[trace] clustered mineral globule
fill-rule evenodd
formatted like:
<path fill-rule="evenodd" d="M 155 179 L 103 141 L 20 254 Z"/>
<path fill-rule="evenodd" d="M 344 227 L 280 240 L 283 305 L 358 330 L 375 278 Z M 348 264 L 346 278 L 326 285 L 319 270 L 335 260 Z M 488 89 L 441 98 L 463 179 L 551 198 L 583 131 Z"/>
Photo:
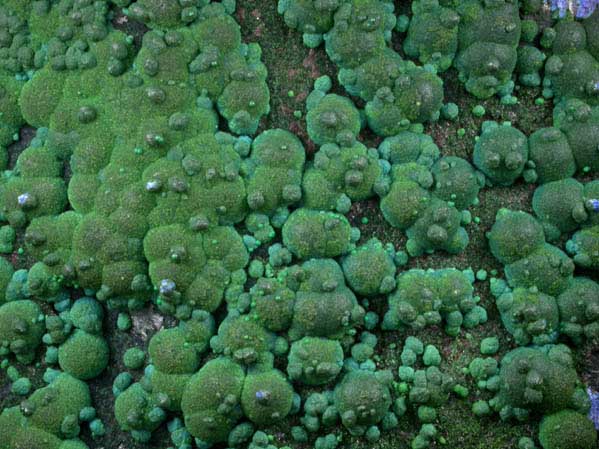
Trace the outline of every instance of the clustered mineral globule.
<path fill-rule="evenodd" d="M 541 419 L 539 437 L 543 449 L 590 449 L 597 435 L 586 415 L 589 404 L 566 341 L 576 346 L 599 337 L 599 285 L 589 276 L 575 276 L 575 269 L 599 270 L 599 184 L 572 177 L 599 171 L 599 10 L 582 21 L 566 17 L 543 29 L 527 16 L 538 12 L 542 2 L 531 0 L 413 0 L 411 18 L 397 15 L 388 0 L 278 0 L 278 10 L 286 24 L 302 33 L 306 47 L 322 46 L 339 70 L 337 80 L 350 96 L 333 93 L 333 79 L 320 76 L 306 102 L 307 135 L 319 150 L 308 158 L 302 140 L 284 129 L 261 130 L 259 120 L 270 112 L 270 94 L 259 44 L 243 43 L 233 1 L 187 0 L 5 0 L 0 7 L 0 169 L 8 168 L 7 149 L 25 123 L 37 129 L 35 137 L 0 180 L 0 253 L 11 254 L 18 235 L 34 265 L 16 271 L 7 258 L 0 258 L 0 362 L 22 403 L 0 413 L 0 448 L 86 449 L 79 436 L 84 426 L 95 439 L 107 432 L 96 412 L 87 382 L 106 371 L 111 349 L 104 335 L 107 310 L 117 310 L 119 330 L 131 329 L 131 313 L 150 306 L 179 322 L 150 336 L 147 351 L 134 346 L 121 354 L 125 370 L 113 378 L 114 415 L 120 429 L 144 444 L 165 422 L 175 448 L 241 447 L 275 449 L 266 427 L 295 415 L 287 440 L 321 449 L 335 449 L 342 439 L 341 428 L 372 443 L 412 413 L 421 425 L 410 445 L 415 449 L 448 443 L 436 425 L 438 412 L 452 396 L 465 399 L 473 394 L 451 376 L 440 349 L 414 336 L 403 338 L 398 373 L 379 368 L 377 330 L 417 333 L 427 326 L 442 326 L 450 337 L 488 321 L 472 284 L 487 274 L 454 268 L 401 270 L 409 258 L 440 251 L 457 255 L 470 243 L 467 230 L 482 187 L 525 181 L 538 184 L 532 206 L 535 215 L 502 209 L 488 235 L 491 253 L 505 268 L 505 278 L 489 280 L 502 321 L 517 347 L 498 360 L 499 341 L 494 336 L 481 341 L 481 354 L 466 369 L 479 387 L 472 410 L 478 417 L 497 411 L 502 419 Z M 443 154 L 425 130 L 426 123 L 457 118 L 458 106 L 445 102 L 441 74 L 454 66 L 468 92 L 481 100 L 497 95 L 503 105 L 515 104 L 514 85 L 542 86 L 544 96 L 555 100 L 553 125 L 527 136 L 508 123 L 485 122 L 474 148 L 473 161 Z M 377 197 L 385 222 L 407 235 L 405 251 L 377 238 L 363 238 L 346 216 L 354 203 Z M 110 24 L 115 7 L 147 28 L 140 45 Z M 37 362 L 46 368 L 40 389 L 16 367 Z M 377 148 L 369 148 L 360 137 L 366 127 L 383 139 Z M 369 306 L 382 300 L 389 308 L 381 317 Z M 390 42 L 394 32 L 400 36 L 404 59 Z M 535 448 L 533 440 L 522 438 L 519 449 Z M 84 294 L 71 299 L 73 287 Z M 557 245 L 566 236 L 565 252 Z"/>

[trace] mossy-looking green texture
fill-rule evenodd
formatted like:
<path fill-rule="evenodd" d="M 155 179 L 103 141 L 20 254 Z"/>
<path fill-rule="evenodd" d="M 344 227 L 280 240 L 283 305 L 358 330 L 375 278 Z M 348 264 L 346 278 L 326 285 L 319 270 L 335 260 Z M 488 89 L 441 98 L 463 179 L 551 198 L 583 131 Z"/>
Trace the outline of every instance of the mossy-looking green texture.
<path fill-rule="evenodd" d="M 599 54 L 593 41 L 588 39 L 596 37 L 595 27 L 599 24 L 596 13 L 583 21 L 565 20 L 558 22 L 554 28 L 549 28 L 544 30 L 545 36 L 551 36 L 550 43 L 552 54 L 547 61 L 545 67 L 545 84 L 551 88 L 553 95 L 559 99 L 566 98 L 576 98 L 587 101 L 596 106 L 599 102 L 599 90 L 596 84 L 599 77 Z"/>
<path fill-rule="evenodd" d="M 487 98 L 497 93 L 502 96 L 510 94 L 513 87 L 511 76 L 516 66 L 517 60 L 517 47 L 520 39 L 521 29 L 521 21 L 519 16 L 518 3 L 509 1 L 484 2 L 479 0 L 469 0 L 458 3 L 457 11 L 460 16 L 458 55 L 454 64 L 459 72 L 460 79 L 471 94 L 479 98 Z"/>
<path fill-rule="evenodd" d="M 518 75 L 518 80 L 521 85 L 532 87 L 541 85 L 542 81 L 540 73 L 544 66 L 546 59 L 546 55 L 543 51 L 532 45 L 525 44 L 518 47 L 517 52 L 517 63 L 515 71 Z M 522 41 L 527 37 L 527 41 L 534 40 L 538 31 L 538 25 L 533 21 L 522 21 Z M 532 40 L 529 35 L 524 34 L 530 32 L 526 25 L 530 23 L 535 24 L 531 28 Z"/>
<path fill-rule="evenodd" d="M 588 339 L 592 340 L 596 338 L 599 332 L 599 285 L 595 282 L 588 278 L 580 277 L 575 277 L 566 290 L 557 297 L 557 302 L 560 314 L 560 329 L 561 333 L 568 336 L 577 344 L 581 344 L 584 339 Z"/>
<path fill-rule="evenodd" d="M 232 227 L 224 226 L 211 227 L 202 231 L 206 222 L 204 217 L 195 216 L 190 218 L 188 228 L 179 224 L 167 225 L 152 229 L 144 238 L 144 249 L 149 261 L 149 273 L 152 280 L 159 288 L 158 306 L 167 313 L 174 313 L 179 307 L 212 311 L 216 310 L 222 302 L 225 290 L 231 282 L 232 273 L 245 267 L 248 261 L 248 254 L 240 236 Z"/>
<path fill-rule="evenodd" d="M 597 439 L 597 433 L 591 421 L 585 415 L 569 410 L 566 410 L 547 416 L 541 421 L 539 435 L 539 439 L 543 449 L 580 449 L 593 447 L 596 443 Z"/>
<path fill-rule="evenodd" d="M 133 438 L 139 441 L 145 442 L 149 440 L 151 436 L 151 432 L 158 428 L 164 419 L 165 415 L 158 403 L 140 383 L 134 383 L 116 397 L 114 407 L 114 411 L 116 420 L 122 430 L 131 432 Z"/>
<path fill-rule="evenodd" d="M 269 102 L 270 96 L 266 83 L 267 69 L 260 61 L 261 53 L 260 47 L 254 44 L 246 45 L 242 44 L 239 26 L 230 15 L 236 10 L 234 2 L 227 1 L 220 4 L 211 4 L 207 2 L 183 8 L 176 4 L 165 6 L 163 2 L 152 0 L 140 0 L 129 7 L 128 12 L 136 19 L 148 23 L 150 27 L 162 29 L 174 28 L 179 29 L 187 24 L 197 38 L 199 49 L 192 51 L 193 59 L 187 63 L 199 93 L 206 94 L 218 107 L 219 112 L 229 123 L 230 130 L 238 134 L 255 134 L 261 116 L 268 114 L 270 110 Z"/>
<path fill-rule="evenodd" d="M 170 412 L 182 411 L 185 423 L 169 423 L 173 445 L 225 443 L 232 447 L 272 447 L 270 439 L 241 417 L 263 427 L 299 411 L 299 398 L 283 373 L 273 368 L 273 357 L 288 354 L 287 375 L 297 385 L 329 385 L 333 390 L 308 396 L 300 423 L 311 433 L 340 421 L 352 433 L 373 442 L 406 411 L 406 402 L 394 397 L 406 386 L 393 384 L 390 372 L 377 371 L 376 335 L 359 329 L 373 330 L 379 319 L 364 298 L 392 293 L 382 328 L 395 329 L 443 323 L 450 336 L 486 321 L 486 312 L 473 294 L 473 272 L 448 269 L 405 271 L 395 281 L 395 251 L 374 239 L 356 247 L 359 236 L 346 217 L 353 203 L 379 194 L 384 218 L 407 234 L 406 250 L 413 256 L 440 250 L 458 254 L 468 243 L 469 207 L 477 205 L 483 178 L 465 159 L 441 154 L 421 123 L 438 120 L 443 103 L 443 83 L 436 74 L 454 63 L 468 91 L 483 99 L 497 93 L 509 105 L 514 67 L 522 84 L 538 85 L 543 56 L 533 43 L 539 29 L 518 17 L 518 2 L 466 0 L 456 6 L 444 1 L 416 0 L 410 25 L 402 17 L 396 31 L 408 31 L 402 47 L 425 67 L 403 60 L 392 48 L 391 33 L 397 23 L 392 2 L 372 0 L 280 0 L 279 11 L 287 23 L 303 32 L 305 44 L 314 48 L 324 40 L 327 53 L 339 67 L 338 81 L 349 93 L 363 99 L 366 111 L 359 111 L 350 99 L 333 93 L 331 79 L 320 77 L 307 103 L 308 136 L 321 148 L 307 165 L 303 143 L 282 129 L 267 130 L 252 140 L 262 116 L 268 114 L 270 96 L 259 46 L 242 44 L 233 1 L 181 0 L 113 0 L 131 19 L 148 25 L 139 50 L 132 37 L 112 29 L 108 1 L 6 2 L 0 9 L 0 147 L 4 150 L 24 122 L 37 128 L 37 135 L 0 182 L 1 218 L 23 234 L 25 251 L 35 262 L 30 269 L 17 271 L 3 258 L 0 267 L 0 355 L 30 364 L 41 341 L 48 345 L 46 363 L 57 363 L 65 372 L 46 371 L 50 384 L 37 390 L 18 408 L 6 408 L 0 416 L 0 435 L 9 434 L 7 448 L 81 449 L 87 446 L 76 439 L 92 401 L 85 380 L 98 376 L 108 364 L 108 346 L 102 334 L 103 305 L 87 297 L 71 303 L 61 287 L 80 287 L 111 308 L 136 310 L 152 297 L 161 312 L 176 316 L 180 325 L 157 332 L 150 341 L 148 365 L 138 383 L 126 372 L 115 378 L 115 416 L 120 427 L 138 441 L 146 443 Z M 597 75 L 597 13 L 584 21 L 562 20 L 540 38 L 553 52 L 545 71 L 544 95 L 557 97 L 553 127 L 528 139 L 514 128 L 494 140 L 488 135 L 505 126 L 485 124 L 475 150 L 475 164 L 493 184 L 511 185 L 519 176 L 541 183 L 532 204 L 540 222 L 524 213 L 500 212 L 488 238 L 493 253 L 504 266 L 512 292 L 504 285 L 497 301 L 506 327 L 519 345 L 555 342 L 559 331 L 577 344 L 597 336 L 597 283 L 573 275 L 574 264 L 596 270 L 599 235 L 596 215 L 597 185 L 563 178 L 599 169 L 597 87 L 587 82 Z M 581 432 L 590 443 L 597 435 L 582 418 L 587 405 L 568 350 L 560 345 L 517 349 L 504 356 L 498 376 L 495 358 L 474 359 L 469 374 L 498 395 L 489 403 L 505 418 L 547 414 L 539 436 L 546 449 L 567 445 L 554 421 L 567 422 L 566 434 Z M 411 447 L 445 443 L 432 423 L 454 384 L 442 369 L 439 349 L 406 338 L 399 378 L 410 384 L 407 398 L 423 424 Z M 386 140 L 375 151 L 357 140 L 365 123 Z M 248 293 L 246 267 L 254 250 L 275 238 L 280 227 L 283 241 L 254 256 L 249 276 L 257 281 Z M 333 433 L 315 439 L 315 449 L 333 449 L 340 441 Z M 549 243 L 564 233 L 572 237 L 565 246 L 573 259 Z M 233 134 L 217 133 L 218 111 Z M 201 356 L 209 348 L 222 357 L 202 363 Z M 61 314 L 45 316 L 35 300 Z M 416 354 L 421 355 L 426 369 L 412 369 Z M 131 369 L 141 368 L 145 357 L 139 353 Z M 14 367 L 8 368 L 10 379 L 23 379 Z M 584 78 L 582 86 L 572 85 L 573 73 Z M 436 32 L 421 33 L 433 24 Z M 554 198 L 565 191 L 566 201 Z"/>
<path fill-rule="evenodd" d="M 599 169 L 599 156 L 595 150 L 599 144 L 599 105 L 590 105 L 579 99 L 573 98 L 567 98 L 559 102 L 554 109 L 553 114 L 553 122 L 554 126 L 560 129 L 566 136 L 573 156 L 577 166 L 577 171 L 596 173 Z"/>
<path fill-rule="evenodd" d="M 306 118 L 307 132 L 313 142 L 319 145 L 330 143 L 344 144 L 349 147 L 359 133 L 362 126 L 360 113 L 349 98 L 340 96 L 336 94 L 328 93 L 333 85 L 329 77 L 325 76 L 315 80 L 314 89 L 306 100 L 306 107 L 308 111 Z"/>
<path fill-rule="evenodd" d="M 391 38 L 391 32 L 396 22 L 393 3 L 389 1 L 360 0 L 342 3 L 334 17 L 334 26 L 324 37 L 327 53 L 333 62 L 343 68 L 349 68 L 356 67 L 372 58 L 386 47 Z"/>
<path fill-rule="evenodd" d="M 242 220 L 246 213 L 244 181 L 236 173 L 240 165 L 236 139 L 222 135 L 216 140 L 211 135 L 197 141 L 189 137 L 216 131 L 216 116 L 208 98 L 218 102 L 219 109 L 237 132 L 253 133 L 262 114 L 267 112 L 268 92 L 264 79 L 266 73 L 257 46 L 241 44 L 239 26 L 228 14 L 227 5 L 213 4 L 200 8 L 193 25 L 170 30 L 166 34 L 153 31 L 145 33 L 141 49 L 133 61 L 131 42 L 121 32 L 113 31 L 91 41 L 87 52 L 74 54 L 76 65 L 49 64 L 38 70 L 22 91 L 20 106 L 27 121 L 41 127 L 48 126 L 50 130 L 25 152 L 12 178 L 1 188 L 5 215 L 17 226 L 25 226 L 34 216 L 59 214 L 66 203 L 66 189 L 59 175 L 60 160 L 70 157 L 73 174 L 68 189 L 68 197 L 73 208 L 71 225 L 64 241 L 57 241 L 41 226 L 29 234 L 32 247 L 36 246 L 49 268 L 47 276 L 64 275 L 83 287 L 100 290 L 98 297 L 138 308 L 148 287 L 143 249 L 139 243 L 149 230 L 176 224 L 188 226 L 185 201 L 194 202 L 199 194 L 205 203 L 192 226 L 196 230 L 215 222 L 229 225 Z M 167 293 L 185 293 L 192 280 L 189 276 L 179 281 L 154 275 L 155 286 L 159 287 L 166 278 L 171 282 L 162 289 Z M 222 295 L 217 288 L 200 306 L 210 309 L 217 307 Z M 160 303 L 164 310 L 173 313 L 181 302 L 175 294 Z M 117 120 L 109 113 L 104 102 L 114 100 L 123 115 Z M 49 107 L 44 112 L 37 106 L 41 97 Z M 149 10 L 151 5 L 136 5 L 132 11 Z M 197 145 L 203 146 L 202 163 L 198 161 Z M 149 13 L 142 17 L 153 23 L 157 15 Z M 197 94 L 191 98 L 185 94 L 188 86 Z M 203 170 L 202 182 L 192 176 Z M 235 270 L 246 265 L 241 255 L 241 267 L 232 262 Z M 230 150 L 223 152 L 219 145 L 226 145 Z M 213 160 L 206 156 L 212 147 Z M 100 86 L 99 92 L 89 86 Z M 206 281 L 198 278 L 196 285 Z"/>
<path fill-rule="evenodd" d="M 290 351 L 288 357 L 287 373 L 291 379 L 306 385 L 321 385 L 326 384 L 334 379 L 341 371 L 343 365 L 344 355 L 342 346 L 338 341 L 324 338 L 312 337 L 305 337 L 291 344 Z"/>
<path fill-rule="evenodd" d="M 333 27 L 333 15 L 341 3 L 339 0 L 329 0 L 325 1 L 317 0 L 278 0 L 278 12 L 283 15 L 285 23 L 291 28 L 296 29 L 303 33 L 303 40 L 305 45 L 312 48 L 316 47 L 322 43 L 322 34 L 327 32 Z"/>
<path fill-rule="evenodd" d="M 24 363 L 30 363 L 34 360 L 37 347 L 41 344 L 43 334 L 45 329 L 42 310 L 35 302 L 28 300 L 20 300 L 8 302 L 0 306 L 0 355 L 6 356 L 12 353 L 16 356 L 18 360 Z"/>
<path fill-rule="evenodd" d="M 437 160 L 431 169 L 435 182 L 434 191 L 436 196 L 443 200 L 452 202 L 458 210 L 464 210 L 473 205 L 478 205 L 478 194 L 480 190 L 484 185 L 484 178 L 482 174 L 474 169 L 470 163 L 466 160 L 455 156 L 446 156 Z"/>
<path fill-rule="evenodd" d="M 364 296 L 372 296 L 383 295 L 391 292 L 395 287 L 395 274 L 396 270 L 395 261 L 395 252 L 392 246 L 384 246 L 378 239 L 374 238 L 368 241 L 363 245 L 358 247 L 343 259 L 342 266 L 347 281 L 350 287 L 357 293 Z"/>
<path fill-rule="evenodd" d="M 6 299 L 5 294 L 7 288 L 12 278 L 14 271 L 12 264 L 2 257 L 0 260 L 0 304 L 3 304 Z"/>
<path fill-rule="evenodd" d="M 492 254 L 505 265 L 505 274 L 508 282 L 514 291 L 510 290 L 503 281 L 491 280 L 491 290 L 497 299 L 497 305 L 507 330 L 515 337 L 516 343 L 523 345 L 533 343 L 538 345 L 555 342 L 560 332 L 576 344 L 580 344 L 587 338 L 592 338 L 596 331 L 597 307 L 593 296 L 596 289 L 596 282 L 583 277 L 573 277 L 574 267 L 573 261 L 556 246 L 544 242 L 545 234 L 557 239 L 563 231 L 570 233 L 586 222 L 594 223 L 593 210 L 584 199 L 584 192 L 587 186 L 591 192 L 596 183 L 592 182 L 584 186 L 572 178 L 547 183 L 537 188 L 533 197 L 533 207 L 540 220 L 522 211 L 515 212 L 503 209 L 498 212 L 495 224 L 487 235 Z M 569 252 L 577 254 L 572 240 L 565 245 Z M 519 229 L 518 234 L 510 231 L 515 228 Z"/>
<path fill-rule="evenodd" d="M 351 227 L 345 216 L 336 213 L 299 208 L 292 212 L 282 229 L 283 244 L 296 256 L 302 259 L 336 257 L 349 252 L 352 246 L 351 237 Z"/>
<path fill-rule="evenodd" d="M 180 328 L 162 329 L 152 337 L 149 344 L 148 351 L 153 368 L 149 373 L 148 379 L 153 396 L 167 409 L 175 411 L 179 410 L 184 388 L 191 377 L 200 366 L 200 356 L 196 349 L 186 338 L 184 331 Z"/>
<path fill-rule="evenodd" d="M 346 285 L 342 269 L 334 259 L 312 259 L 299 266 L 291 267 L 287 275 L 289 287 L 296 291 L 296 299 L 292 323 L 288 333 L 290 340 L 295 341 L 305 336 L 324 337 L 339 339 L 351 338 L 355 326 L 361 324 L 364 319 L 365 311 L 359 304 L 354 294 Z"/>
<path fill-rule="evenodd" d="M 599 226 L 592 226 L 594 227 L 585 228 L 575 233 L 567 244 L 567 251 L 573 255 L 573 259 L 576 264 L 582 267 L 595 270 L 599 269 Z"/>
<path fill-rule="evenodd" d="M 393 226 L 405 230 L 408 237 L 406 248 L 411 257 L 440 250 L 453 254 L 461 252 L 468 244 L 469 238 L 462 225 L 468 222 L 470 215 L 464 209 L 479 202 L 477 196 L 483 184 L 483 177 L 467 161 L 457 157 L 447 157 L 439 158 L 439 150 L 429 137 L 413 131 L 404 131 L 397 135 L 386 139 L 379 145 L 379 152 L 384 159 L 392 164 L 386 171 L 386 180 L 379 185 L 376 192 L 382 197 L 380 205 L 384 217 Z"/>
<path fill-rule="evenodd" d="M 78 421 L 80 412 L 82 409 L 91 405 L 91 398 L 89 388 L 85 383 L 65 373 L 61 373 L 47 386 L 37 390 L 31 395 L 28 401 L 33 412 L 28 418 L 33 425 L 47 431 L 59 436 L 71 437 L 75 436 L 78 432 L 78 427 L 75 434 L 69 436 L 69 426 L 66 424 L 73 418 L 76 424 Z"/>
<path fill-rule="evenodd" d="M 447 70 L 452 64 L 458 48 L 458 25 L 460 21 L 460 17 L 453 9 L 440 5 L 437 0 L 419 0 L 412 3 L 413 16 L 409 26 L 406 38 L 403 44 L 404 51 L 412 58 L 416 58 L 423 64 L 429 63 L 435 65 L 440 72 Z"/>
<path fill-rule="evenodd" d="M 274 332 L 285 331 L 290 327 L 293 317 L 296 293 L 287 287 L 284 281 L 276 278 L 259 278 L 250 291 L 251 304 L 250 315 L 261 325 L 267 329 Z"/>
<path fill-rule="evenodd" d="M 485 174 L 490 183 L 501 185 L 511 185 L 523 172 L 529 153 L 527 137 L 520 131 L 510 125 L 503 124 L 501 125 L 494 122 L 485 122 L 480 136 L 475 145 L 473 156 L 474 165 Z"/>
<path fill-rule="evenodd" d="M 0 416 L 0 430 L 3 437 L 2 445 L 8 449 L 26 448 L 71 449 L 87 449 L 88 445 L 77 439 L 79 432 L 79 417 L 81 410 L 91 405 L 91 399 L 89 389 L 85 383 L 63 373 L 57 376 L 50 384 L 35 391 L 20 407 L 5 408 Z"/>
<path fill-rule="evenodd" d="M 245 415 L 253 422 L 259 425 L 267 425 L 285 418 L 291 410 L 293 403 L 293 389 L 283 374 L 277 370 L 269 370 L 261 373 L 248 374 L 245 380 L 241 396 L 241 405 Z"/>
<path fill-rule="evenodd" d="M 224 358 L 219 358 L 208 362 L 191 378 L 184 391 L 181 407 L 185 418 L 185 425 L 191 435 L 208 443 L 225 442 L 230 431 L 243 414 L 240 403 L 245 375 L 241 367 L 228 359 Z"/>
<path fill-rule="evenodd" d="M 545 59 L 541 52 L 519 51 L 520 37 L 529 42 L 535 38 L 526 21 L 520 21 L 518 5 L 510 1 L 487 2 L 470 0 L 456 4 L 431 0 L 419 0 L 412 3 L 412 17 L 409 24 L 395 18 L 393 3 L 386 1 L 315 2 L 302 0 L 280 0 L 278 13 L 283 14 L 288 26 L 304 31 L 304 44 L 312 48 L 321 44 L 323 32 L 326 50 L 331 60 L 339 66 L 339 81 L 350 94 L 360 96 L 366 101 L 373 100 L 379 88 L 393 89 L 393 85 L 411 65 L 405 63 L 390 45 L 392 28 L 408 33 L 402 43 L 407 55 L 441 72 L 446 70 L 453 64 L 458 70 L 460 79 L 470 93 L 479 98 L 487 98 L 495 94 L 508 99 L 514 87 L 511 76 L 520 61 L 518 70 L 525 85 L 538 85 L 540 81 L 539 71 Z M 406 96 L 412 96 L 424 102 L 429 87 L 419 86 L 413 91 L 401 91 Z M 422 120 L 436 119 L 435 111 L 429 111 Z M 393 103 L 388 91 L 383 91 L 380 96 Z M 402 119 L 413 121 L 408 112 L 404 110 Z M 384 130 L 374 117 L 372 125 Z M 592 19 L 587 19 L 588 29 L 592 30 Z M 400 91 L 396 91 L 394 96 L 400 96 Z M 409 104 L 399 102 L 397 106 Z"/>
<path fill-rule="evenodd" d="M 541 292 L 553 296 L 557 296 L 567 288 L 573 277 L 574 269 L 574 262 L 558 247 L 545 242 L 545 234 L 542 226 L 533 216 L 521 211 L 516 212 L 505 209 L 500 209 L 497 214 L 495 223 L 487 235 L 491 252 L 499 261 L 505 264 L 505 273 L 507 280 L 511 287 L 536 288 Z M 519 233 L 513 233 L 512 229 L 520 229 Z"/>
<path fill-rule="evenodd" d="M 522 211 L 511 211 L 507 209 L 501 209 L 497 214 L 495 223 L 487 235 L 489 242 L 490 251 L 497 260 L 504 264 L 510 264 L 530 254 L 537 248 L 544 243 L 545 239 L 543 228 L 539 222 L 531 215 Z M 513 229 L 519 229 L 517 233 L 512 232 Z"/>
<path fill-rule="evenodd" d="M 91 334 L 81 330 L 76 330 L 59 349 L 59 366 L 66 372 L 79 379 L 86 380 L 96 377 L 105 369 L 108 363 L 109 355 L 109 348 L 107 343 L 103 337 Z"/>
<path fill-rule="evenodd" d="M 104 314 L 101 304 L 93 298 L 81 298 L 76 301 L 69 311 L 68 317 L 75 329 L 60 345 L 58 349 L 58 363 L 61 369 L 78 379 L 85 380 L 93 379 L 102 373 L 109 363 L 109 348 L 108 343 L 102 334 L 102 327 Z"/>
<path fill-rule="evenodd" d="M 491 402 L 492 407 L 505 419 L 513 417 L 522 420 L 527 419 L 529 415 L 554 413 L 566 409 L 570 409 L 585 412 L 589 405 L 587 395 L 576 392 L 580 385 L 569 348 L 563 345 L 550 345 L 536 348 L 519 348 L 511 351 L 503 357 L 499 374 L 498 392 Z"/>
<path fill-rule="evenodd" d="M 557 180 L 574 175 L 576 171 L 576 163 L 567 139 L 566 135 L 557 128 L 543 128 L 534 132 L 529 139 L 529 160 L 534 162 L 534 171 L 538 182 L 543 183 Z"/>
<path fill-rule="evenodd" d="M 365 115 L 372 130 L 379 134 L 390 136 L 408 127 L 410 123 L 420 123 L 438 118 L 443 99 L 442 81 L 436 76 L 436 69 L 431 65 L 425 69 L 401 58 L 391 47 L 391 32 L 396 24 L 393 2 L 377 1 L 319 2 L 310 6 L 310 2 L 287 0 L 279 2 L 279 11 L 292 28 L 303 27 L 303 21 L 316 10 L 320 12 L 320 17 L 326 24 L 322 28 L 309 24 L 309 31 L 304 33 L 304 43 L 311 48 L 321 43 L 321 33 L 327 31 L 323 36 L 327 53 L 333 62 L 339 66 L 338 80 L 350 94 L 359 96 L 366 101 Z M 314 92 L 308 102 L 308 133 L 317 144 L 325 143 L 325 135 L 328 142 L 339 142 L 339 128 L 344 128 L 347 136 L 358 131 L 348 128 L 350 105 L 337 95 L 328 95 L 324 97 L 329 107 L 338 102 L 339 114 L 318 114 L 320 126 L 316 122 L 313 110 L 315 101 L 319 101 L 330 88 L 330 80 L 318 79 Z M 326 21 L 334 10 L 333 25 Z M 330 129 L 326 134 L 323 126 Z M 442 65 L 447 66 L 447 60 Z"/>
<path fill-rule="evenodd" d="M 103 326 L 104 310 L 99 302 L 92 298 L 88 297 L 83 297 L 74 302 L 69 311 L 68 316 L 74 327 L 91 334 L 101 334 Z"/>
<path fill-rule="evenodd" d="M 313 163 L 309 165 L 304 175 L 303 184 L 304 195 L 303 199 L 304 207 L 321 210 L 335 210 L 342 213 L 347 213 L 353 202 L 367 199 L 373 196 L 375 191 L 382 180 L 382 172 L 377 151 L 373 149 L 367 149 L 362 143 L 356 142 L 351 146 L 347 147 L 330 144 L 323 145 L 315 155 Z"/>
<path fill-rule="evenodd" d="M 274 213 L 276 209 L 297 203 L 301 198 L 302 194 L 301 187 L 305 158 L 305 153 L 303 145 L 297 137 L 289 132 L 281 129 L 272 129 L 261 133 L 253 142 L 250 157 L 247 161 L 248 181 L 246 186 L 248 207 L 252 210 L 270 215 Z"/>
<path fill-rule="evenodd" d="M 230 314 L 226 318 L 219 326 L 217 335 L 212 338 L 210 342 L 210 346 L 215 353 L 221 353 L 231 358 L 239 363 L 250 365 L 260 361 L 275 349 L 276 338 L 274 334 L 268 331 L 248 315 L 242 315 Z"/>
<path fill-rule="evenodd" d="M 418 124 L 430 121 L 436 121 L 439 117 L 444 98 L 443 83 L 431 66 L 422 67 L 416 66 L 412 61 L 403 61 L 398 70 L 399 74 L 391 87 L 383 87 L 379 89 L 373 99 L 366 104 L 365 112 L 370 128 L 379 135 L 386 136 L 392 136 L 409 128 L 410 124 Z"/>
<path fill-rule="evenodd" d="M 568 234 L 574 231 L 584 222 L 589 218 L 589 214 L 586 204 L 583 184 L 572 178 L 568 178 L 558 181 L 550 182 L 542 185 L 535 190 L 532 202 L 532 206 L 535 213 L 541 222 L 544 228 L 546 237 L 551 241 L 556 240 L 562 234 Z"/>
<path fill-rule="evenodd" d="M 473 297 L 473 278 L 471 274 L 454 269 L 430 270 L 426 271 L 417 269 L 413 269 L 402 273 L 397 276 L 397 288 L 394 293 L 389 296 L 389 310 L 385 315 L 382 325 L 383 329 L 392 329 L 411 328 L 419 330 L 427 326 L 444 324 L 446 332 L 451 335 L 457 335 L 462 327 L 471 328 L 487 321 L 487 315 L 485 309 L 477 305 L 477 299 Z"/>
<path fill-rule="evenodd" d="M 505 289 L 497 299 L 496 303 L 501 315 L 502 321 L 507 331 L 512 334 L 516 343 L 522 346 L 530 344 L 541 345 L 555 342 L 558 336 L 559 322 L 559 313 L 556 298 L 539 292 L 533 287 L 529 289 L 517 288 L 512 291 Z"/>
<path fill-rule="evenodd" d="M 376 373 L 358 370 L 349 372 L 335 388 L 334 397 L 334 403 L 343 424 L 352 434 L 363 435 L 370 426 L 377 425 L 389 411 L 392 401 L 389 388 L 390 373 L 380 372 Z"/>

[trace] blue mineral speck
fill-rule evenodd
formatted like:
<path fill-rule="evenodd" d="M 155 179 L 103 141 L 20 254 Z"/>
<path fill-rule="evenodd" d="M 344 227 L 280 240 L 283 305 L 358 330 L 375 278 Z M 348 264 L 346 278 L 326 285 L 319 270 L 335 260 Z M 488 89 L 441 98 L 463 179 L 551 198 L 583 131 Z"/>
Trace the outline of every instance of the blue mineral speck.
<path fill-rule="evenodd" d="M 587 393 L 589 397 L 591 405 L 589 413 L 589 417 L 594 424 L 595 428 L 599 430 L 599 393 L 594 391 L 590 388 L 587 388 Z"/>
<path fill-rule="evenodd" d="M 166 295 L 171 293 L 176 289 L 176 285 L 175 282 L 169 279 L 163 279 L 160 283 L 159 290 L 161 294 Z"/>

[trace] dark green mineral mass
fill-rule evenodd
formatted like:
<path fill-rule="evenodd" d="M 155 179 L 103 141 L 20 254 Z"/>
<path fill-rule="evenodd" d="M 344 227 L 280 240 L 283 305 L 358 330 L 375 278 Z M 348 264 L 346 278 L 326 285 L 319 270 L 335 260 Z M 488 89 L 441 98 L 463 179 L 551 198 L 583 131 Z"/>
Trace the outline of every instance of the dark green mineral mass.
<path fill-rule="evenodd" d="M 599 0 L 0 0 L 0 449 L 596 449 L 599 420 Z"/>

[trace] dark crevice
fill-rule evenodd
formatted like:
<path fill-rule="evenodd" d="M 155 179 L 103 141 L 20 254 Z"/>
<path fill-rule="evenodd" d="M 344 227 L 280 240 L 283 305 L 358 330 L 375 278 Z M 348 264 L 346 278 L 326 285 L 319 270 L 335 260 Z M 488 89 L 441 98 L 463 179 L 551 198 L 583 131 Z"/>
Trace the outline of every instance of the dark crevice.
<path fill-rule="evenodd" d="M 15 167 L 19 156 L 29 145 L 31 141 L 36 135 L 36 129 L 28 125 L 24 125 L 19 131 L 19 139 L 12 144 L 7 147 L 9 157 L 8 162 L 8 169 L 12 171 Z"/>
<path fill-rule="evenodd" d="M 123 12 L 121 8 L 117 8 L 114 13 L 111 23 L 114 29 L 119 30 L 133 37 L 133 46 L 135 55 L 139 51 L 142 45 L 143 36 L 150 30 L 145 24 L 131 19 L 126 15 Z"/>

